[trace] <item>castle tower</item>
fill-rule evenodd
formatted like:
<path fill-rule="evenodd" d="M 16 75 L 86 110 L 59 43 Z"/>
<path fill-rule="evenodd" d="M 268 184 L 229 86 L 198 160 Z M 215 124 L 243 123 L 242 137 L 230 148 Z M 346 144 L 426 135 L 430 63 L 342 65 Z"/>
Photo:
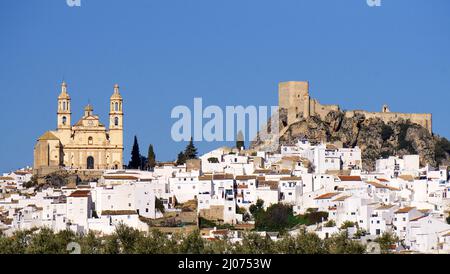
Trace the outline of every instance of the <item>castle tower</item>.
<path fill-rule="evenodd" d="M 113 167 L 118 168 L 122 168 L 123 158 L 123 100 L 121 95 L 119 91 L 119 85 L 115 83 L 114 88 L 114 92 L 110 99 L 110 117 L 109 134 L 110 144 L 115 146 L 117 148 L 116 152 L 112 156 L 111 163 Z"/>
<path fill-rule="evenodd" d="M 310 115 L 310 107 L 309 84 L 307 81 L 290 81 L 279 83 L 279 109 L 287 109 L 287 119 L 288 124 L 291 124 L 303 116 L 308 118 Z"/>

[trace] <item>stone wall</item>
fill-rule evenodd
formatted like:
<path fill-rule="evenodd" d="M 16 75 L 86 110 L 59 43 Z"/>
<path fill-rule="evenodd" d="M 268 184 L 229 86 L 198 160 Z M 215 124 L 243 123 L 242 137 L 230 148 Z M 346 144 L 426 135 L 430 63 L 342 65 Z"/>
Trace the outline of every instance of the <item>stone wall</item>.
<path fill-rule="evenodd" d="M 425 128 L 432 134 L 432 114 L 405 113 L 389 112 L 371 112 L 360 110 L 355 110 L 353 111 L 346 111 L 344 115 L 348 118 L 351 118 L 355 116 L 355 114 L 360 114 L 364 115 L 366 119 L 375 118 L 379 118 L 385 123 L 398 121 L 402 119 L 405 120 L 409 120 L 413 123 L 419 124 Z"/>
<path fill-rule="evenodd" d="M 224 206 L 215 205 L 211 205 L 209 209 L 201 209 L 199 212 L 199 217 L 202 217 L 209 220 L 215 221 L 224 219 L 224 213 L 223 215 L 224 207 Z"/>
<path fill-rule="evenodd" d="M 337 105 L 321 105 L 318 100 L 311 98 L 309 94 L 309 83 L 302 81 L 279 82 L 279 109 L 287 109 L 287 124 L 290 125 L 298 121 L 302 118 L 308 118 L 311 116 L 318 116 L 323 119 L 332 111 L 339 111 L 340 107 Z M 357 114 L 361 114 L 365 115 L 366 119 L 375 118 L 379 118 L 386 123 L 398 121 L 402 119 L 411 121 L 422 126 L 432 133 L 432 114 L 426 113 L 422 114 L 416 113 L 404 113 L 390 112 L 387 106 L 385 105 L 382 112 L 371 112 L 360 110 L 346 111 L 346 117 L 350 118 Z"/>

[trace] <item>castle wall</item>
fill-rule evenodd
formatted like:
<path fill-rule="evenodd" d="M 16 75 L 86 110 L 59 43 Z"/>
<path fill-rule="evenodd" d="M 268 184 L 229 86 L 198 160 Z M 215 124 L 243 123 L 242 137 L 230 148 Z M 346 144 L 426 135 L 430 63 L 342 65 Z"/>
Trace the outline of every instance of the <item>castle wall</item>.
<path fill-rule="evenodd" d="M 413 123 L 419 124 L 425 128 L 432 134 L 432 114 L 405 113 L 391 112 L 371 112 L 360 110 L 355 110 L 353 111 L 347 111 L 345 114 L 346 117 L 349 118 L 353 117 L 356 113 L 362 114 L 368 119 L 373 118 L 377 118 L 381 119 L 384 123 L 400 121 L 400 119 L 409 120 Z"/>
<path fill-rule="evenodd" d="M 339 109 L 340 109 L 338 105 L 323 105 L 319 103 L 316 99 L 311 99 L 310 102 L 311 116 L 318 116 L 322 118 L 320 119 L 324 119 L 329 112 L 334 111 L 339 111 Z"/>
<path fill-rule="evenodd" d="M 289 125 L 297 121 L 302 117 L 318 116 L 323 120 L 330 111 L 339 111 L 341 108 L 337 105 L 321 105 L 318 100 L 309 97 L 309 86 L 308 82 L 303 82 L 291 81 L 289 82 L 283 82 L 279 83 L 279 107 L 282 108 L 287 109 L 287 121 Z M 386 123 L 401 120 L 399 119 L 409 120 L 413 123 L 419 124 L 432 133 L 432 114 L 404 113 L 390 112 L 387 106 L 383 106 L 383 112 L 370 112 L 361 110 L 347 111 L 345 112 L 346 117 L 352 117 L 357 113 L 363 114 L 367 119 L 374 118 L 379 118 Z"/>

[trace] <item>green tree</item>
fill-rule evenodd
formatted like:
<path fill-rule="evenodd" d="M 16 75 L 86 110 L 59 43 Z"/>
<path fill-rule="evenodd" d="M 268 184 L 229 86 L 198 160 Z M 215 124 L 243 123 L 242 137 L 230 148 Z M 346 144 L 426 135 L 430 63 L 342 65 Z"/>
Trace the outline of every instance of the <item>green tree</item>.
<path fill-rule="evenodd" d="M 154 229 L 151 231 L 137 243 L 136 248 L 136 253 L 141 254 L 163 254 L 167 253 L 167 249 L 166 246 L 168 241 L 166 235 L 163 234 L 160 230 Z"/>
<path fill-rule="evenodd" d="M 263 204 L 264 206 L 264 201 L 262 199 L 258 199 L 256 203 L 251 205 L 249 208 L 250 213 L 254 216 L 263 211 L 264 211 Z"/>
<path fill-rule="evenodd" d="M 92 231 L 90 231 L 80 240 L 81 252 L 84 254 L 100 254 L 102 250 L 102 242 L 100 238 Z"/>
<path fill-rule="evenodd" d="M 149 145 L 147 160 L 147 167 L 149 170 L 153 170 L 156 165 L 156 156 L 154 152 L 154 149 L 152 144 Z"/>
<path fill-rule="evenodd" d="M 332 227 L 336 226 L 336 224 L 334 220 L 329 220 L 328 222 L 323 225 L 326 227 Z"/>
<path fill-rule="evenodd" d="M 380 246 L 381 253 L 385 254 L 390 253 L 391 247 L 399 242 L 399 238 L 394 234 L 392 233 L 386 232 L 376 239 L 375 240 Z"/>
<path fill-rule="evenodd" d="M 155 209 L 159 210 L 162 214 L 163 213 L 165 212 L 165 208 L 163 203 L 159 198 L 155 198 Z"/>
<path fill-rule="evenodd" d="M 329 253 L 334 254 L 364 254 L 366 251 L 366 247 L 359 242 L 348 238 L 348 234 L 347 231 L 343 231 L 343 232 L 332 235 L 331 237 L 325 240 L 325 244 L 327 249 Z"/>
<path fill-rule="evenodd" d="M 28 244 L 26 248 L 26 254 L 60 254 L 67 253 L 66 249 L 67 245 L 61 245 L 61 242 L 57 242 L 57 238 L 52 230 L 48 228 L 43 228 L 37 233 L 33 233 Z"/>
<path fill-rule="evenodd" d="M 204 240 L 202 239 L 198 230 L 195 230 L 184 238 L 180 246 L 180 252 L 183 254 L 202 254 L 204 249 Z"/>
<path fill-rule="evenodd" d="M 131 154 L 131 160 L 129 163 L 128 168 L 133 169 L 140 169 L 141 165 L 141 157 L 139 149 L 139 145 L 138 143 L 137 136 L 135 136 Z"/>
<path fill-rule="evenodd" d="M 289 217 L 293 217 L 293 213 L 292 206 L 282 204 L 278 203 L 279 204 L 274 204 L 267 208 L 267 210 L 261 214 L 256 215 L 255 226 L 258 230 L 278 231 L 282 232 L 283 231 L 290 226 L 290 222 Z"/>
<path fill-rule="evenodd" d="M 383 142 L 389 140 L 394 133 L 394 132 L 391 126 L 388 125 L 383 123 L 382 128 L 381 134 Z"/>
<path fill-rule="evenodd" d="M 29 244 L 31 240 L 32 235 L 36 230 L 37 229 L 33 229 L 31 230 L 15 231 L 12 236 L 10 241 L 11 247 L 9 248 L 10 254 L 24 254 L 26 253 L 26 249 Z"/>
<path fill-rule="evenodd" d="M 184 152 L 185 158 L 186 160 L 193 159 L 197 159 L 197 149 L 194 145 L 192 136 L 188 145 L 187 145 L 185 150 Z"/>
<path fill-rule="evenodd" d="M 131 254 L 135 253 L 136 244 L 142 239 L 142 236 L 140 232 L 136 229 L 130 227 L 122 223 L 118 225 L 117 224 L 114 235 L 116 236 L 118 241 L 120 245 L 120 249 L 121 253 L 126 254 Z"/>
<path fill-rule="evenodd" d="M 267 237 L 263 237 L 256 233 L 251 232 L 243 234 L 242 243 L 236 243 L 233 248 L 233 252 L 240 254 L 275 254 L 276 250 L 274 243 L 271 239 Z"/>
<path fill-rule="evenodd" d="M 182 165 L 186 163 L 186 158 L 184 153 L 182 152 L 180 152 L 177 157 L 177 161 L 176 162 L 177 166 Z"/>
<path fill-rule="evenodd" d="M 303 228 L 299 234 L 295 237 L 289 235 L 284 237 L 283 239 L 277 242 L 277 248 L 281 254 L 324 254 L 328 253 L 325 245 L 323 240 L 319 238 L 317 234 L 313 233 L 307 233 Z"/>
<path fill-rule="evenodd" d="M 355 223 L 350 221 L 345 221 L 341 226 L 341 227 L 339 228 L 344 229 L 350 228 L 355 226 Z"/>

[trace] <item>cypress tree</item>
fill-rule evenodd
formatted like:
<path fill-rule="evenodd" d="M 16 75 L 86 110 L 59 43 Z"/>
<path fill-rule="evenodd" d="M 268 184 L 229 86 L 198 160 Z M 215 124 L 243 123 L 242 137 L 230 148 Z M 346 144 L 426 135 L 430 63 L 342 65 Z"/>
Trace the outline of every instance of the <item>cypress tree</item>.
<path fill-rule="evenodd" d="M 131 169 L 139 169 L 141 166 L 141 157 L 139 149 L 139 145 L 138 143 L 137 136 L 134 137 L 134 142 L 131 154 L 131 160 L 129 163 L 128 168 Z"/>
<path fill-rule="evenodd" d="M 180 152 L 177 157 L 176 165 L 177 163 L 177 165 L 181 165 L 185 164 L 186 160 L 185 155 L 183 152 Z"/>
<path fill-rule="evenodd" d="M 148 163 L 147 166 L 149 170 L 153 170 L 156 165 L 156 157 L 154 151 L 152 143 L 151 145 L 150 143 L 148 151 L 148 155 L 147 159 Z"/>

